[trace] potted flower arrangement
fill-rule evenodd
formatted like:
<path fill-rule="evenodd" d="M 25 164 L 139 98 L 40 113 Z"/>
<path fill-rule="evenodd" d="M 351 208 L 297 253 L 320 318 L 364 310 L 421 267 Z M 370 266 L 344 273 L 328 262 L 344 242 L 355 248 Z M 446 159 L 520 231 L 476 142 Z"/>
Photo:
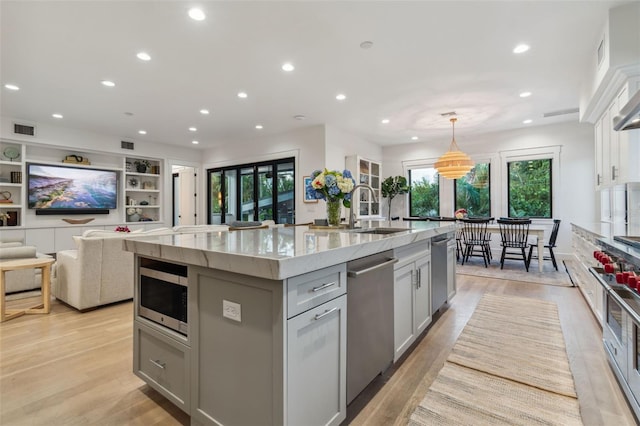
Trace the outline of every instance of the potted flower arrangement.
<path fill-rule="evenodd" d="M 123 226 L 118 226 L 115 228 L 115 232 L 129 233 L 131 232 L 127 225 Z"/>
<path fill-rule="evenodd" d="M 341 172 L 334 170 L 329 170 L 325 168 L 323 171 L 315 170 L 311 175 L 311 179 L 305 189 L 308 198 L 321 199 L 326 201 L 327 205 L 327 218 L 329 226 L 336 226 L 340 224 L 340 211 L 341 204 L 348 208 L 351 208 L 351 192 L 355 186 L 355 182 L 350 171 L 346 170 Z"/>
<path fill-rule="evenodd" d="M 382 196 L 388 199 L 388 220 L 391 221 L 391 205 L 392 201 L 395 196 L 408 193 L 410 191 L 410 187 L 407 183 L 406 177 L 401 176 L 397 176 L 393 177 L 389 176 L 382 183 L 381 188 Z"/>
<path fill-rule="evenodd" d="M 126 212 L 127 214 L 127 221 L 130 222 L 136 222 L 140 221 L 140 216 L 142 212 L 142 209 L 134 207 L 129 207 Z"/>

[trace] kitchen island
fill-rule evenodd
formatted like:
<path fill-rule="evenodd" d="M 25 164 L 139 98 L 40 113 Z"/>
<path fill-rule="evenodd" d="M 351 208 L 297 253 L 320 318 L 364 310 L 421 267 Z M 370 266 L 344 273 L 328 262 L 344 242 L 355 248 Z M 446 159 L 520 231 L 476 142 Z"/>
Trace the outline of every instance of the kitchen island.
<path fill-rule="evenodd" d="M 393 229 L 379 228 L 374 221 L 359 230 L 311 229 L 305 226 L 162 236 L 142 239 L 126 239 L 125 249 L 135 253 L 138 273 L 134 298 L 134 373 L 190 415 L 192 424 L 221 424 L 225 425 L 266 424 L 314 425 L 339 424 L 345 418 L 349 383 L 348 373 L 365 369 L 369 356 L 347 362 L 347 351 L 363 341 L 376 342 L 385 329 L 390 330 L 389 364 L 432 322 L 431 289 L 436 283 L 431 282 L 431 267 L 455 271 L 455 255 L 448 256 L 446 264 L 431 265 L 431 239 L 454 235 L 455 225 L 444 222 L 392 222 Z M 139 313 L 149 289 L 173 269 L 172 264 L 186 269 L 186 319 L 182 327 L 164 327 L 163 320 Z M 366 273 L 377 278 L 390 292 L 384 296 L 373 294 L 356 278 Z M 455 281 L 446 283 L 447 302 L 455 293 Z M 387 323 L 375 328 L 366 328 L 367 318 Z M 363 328 L 347 332 L 348 321 Z M 368 264 L 368 259 L 384 258 L 382 263 Z"/>

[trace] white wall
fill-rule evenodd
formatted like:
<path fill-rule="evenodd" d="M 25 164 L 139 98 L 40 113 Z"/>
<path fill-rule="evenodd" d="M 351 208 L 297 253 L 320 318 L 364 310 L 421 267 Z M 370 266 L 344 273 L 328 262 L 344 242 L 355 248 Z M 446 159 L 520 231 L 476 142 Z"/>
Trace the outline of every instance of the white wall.
<path fill-rule="evenodd" d="M 556 196 L 553 211 L 554 218 L 561 219 L 562 223 L 559 235 L 557 253 L 571 253 L 570 223 L 587 224 L 599 220 L 596 216 L 596 193 L 594 187 L 594 155 L 593 126 L 589 124 L 571 123 L 562 123 L 553 125 L 530 127 L 516 130 L 466 137 L 456 139 L 460 149 L 470 155 L 473 159 L 491 158 L 497 163 L 492 163 L 492 217 L 507 216 L 506 205 L 500 193 L 501 184 L 504 179 L 500 175 L 500 168 L 499 158 L 496 153 L 509 150 L 550 146 L 560 146 L 560 170 L 553 170 L 552 173 L 559 173 L 559 186 L 553 188 Z M 383 155 L 384 175 L 407 175 L 402 162 L 426 159 L 435 159 L 447 151 L 451 138 L 442 140 L 383 147 Z M 441 209 L 441 215 L 451 216 L 453 212 L 452 201 L 453 187 L 451 181 L 446 181 L 441 188 L 441 198 L 449 208 L 447 212 Z M 408 216 L 407 196 L 398 196 L 393 201 L 392 215 Z"/>
<path fill-rule="evenodd" d="M 324 203 L 304 203 L 304 190 L 302 182 L 302 178 L 311 174 L 313 170 L 325 167 L 325 131 L 324 126 L 312 126 L 277 135 L 270 135 L 248 140 L 238 141 L 204 151 L 202 158 L 204 173 L 202 173 L 202 188 L 207 188 L 206 179 L 206 169 L 291 157 L 295 157 L 297 178 L 296 187 L 296 222 L 302 223 L 311 221 L 324 215 Z M 199 217 L 206 217 L 206 205 L 203 206 L 203 211 L 199 213 Z M 204 199 L 206 204 L 206 195 Z"/>

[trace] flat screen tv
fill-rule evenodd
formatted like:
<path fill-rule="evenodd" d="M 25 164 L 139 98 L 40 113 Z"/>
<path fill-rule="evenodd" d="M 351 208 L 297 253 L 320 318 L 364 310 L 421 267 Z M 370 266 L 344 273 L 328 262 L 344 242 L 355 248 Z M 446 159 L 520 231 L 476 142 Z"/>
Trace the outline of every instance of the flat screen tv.
<path fill-rule="evenodd" d="M 118 196 L 118 176 L 116 171 L 81 167 L 27 163 L 28 187 L 28 209 L 35 209 L 36 215 L 75 214 L 108 214 L 110 209 L 116 209 Z"/>

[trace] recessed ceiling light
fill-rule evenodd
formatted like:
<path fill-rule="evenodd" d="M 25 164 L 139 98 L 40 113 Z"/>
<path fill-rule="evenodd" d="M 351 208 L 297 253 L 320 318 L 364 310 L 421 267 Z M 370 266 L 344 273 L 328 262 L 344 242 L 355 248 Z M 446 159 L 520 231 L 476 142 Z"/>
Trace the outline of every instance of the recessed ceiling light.
<path fill-rule="evenodd" d="M 531 96 L 532 93 L 527 91 L 520 93 L 520 95 L 519 96 L 523 98 Z"/>
<path fill-rule="evenodd" d="M 369 49 L 373 46 L 373 42 L 369 41 L 363 41 L 360 45 L 361 48 L 364 49 Z"/>
<path fill-rule="evenodd" d="M 243 99 L 248 97 L 247 93 L 245 92 L 240 92 L 236 95 L 240 98 L 244 98 Z"/>
<path fill-rule="evenodd" d="M 190 127 L 187 129 L 191 132 L 196 132 L 197 130 L 197 128 L 195 127 Z"/>
<path fill-rule="evenodd" d="M 136 55 L 140 60 L 147 61 L 151 60 L 151 56 L 148 53 L 144 52 L 140 52 Z"/>
<path fill-rule="evenodd" d="M 299 120 L 305 120 L 306 118 L 306 116 L 302 115 L 296 115 L 295 114 L 294 119 Z"/>
<path fill-rule="evenodd" d="M 254 127 L 259 130 L 263 129 L 263 126 L 259 124 Z"/>
<path fill-rule="evenodd" d="M 194 140 L 193 139 L 192 144 L 196 145 L 200 143 L 198 142 L 200 141 Z"/>
<path fill-rule="evenodd" d="M 135 114 L 131 112 L 124 112 L 124 115 L 131 116 L 132 116 Z"/>
<path fill-rule="evenodd" d="M 284 63 L 281 68 L 283 68 L 281 69 L 287 72 L 290 72 L 294 70 L 295 68 L 293 64 L 286 62 L 288 63 Z"/>
<path fill-rule="evenodd" d="M 139 130 L 138 133 L 142 135 L 146 135 L 147 133 L 147 131 L 145 130 Z"/>
<path fill-rule="evenodd" d="M 115 83 L 111 81 L 107 80 L 103 80 L 101 83 L 105 86 L 110 87 L 114 87 L 115 85 Z"/>
<path fill-rule="evenodd" d="M 520 54 L 518 53 L 523 53 L 529 50 L 530 48 L 531 47 L 525 44 L 519 44 L 513 49 L 513 53 Z"/>
<path fill-rule="evenodd" d="M 193 20 L 200 21 L 204 20 L 206 17 L 205 13 L 200 9 L 196 8 L 191 8 L 188 12 L 189 17 L 193 19 Z"/>
<path fill-rule="evenodd" d="M 206 109 L 202 109 L 201 108 L 200 113 L 204 115 L 208 115 L 210 112 L 210 111 Z"/>
<path fill-rule="evenodd" d="M 417 136 L 413 136 L 412 138 L 411 136 L 411 140 L 415 140 L 413 141 L 418 140 L 418 137 Z"/>
<path fill-rule="evenodd" d="M 531 119 L 527 119 L 523 121 L 523 124 L 528 124 L 532 123 L 532 120 Z"/>
<path fill-rule="evenodd" d="M 346 95 L 342 94 L 338 94 L 337 96 L 336 94 L 336 98 L 338 101 L 342 101 L 346 99 Z"/>
<path fill-rule="evenodd" d="M 382 119 L 381 122 L 382 124 L 386 124 L 390 123 L 390 120 L 388 119 Z"/>
<path fill-rule="evenodd" d="M 52 113 L 52 117 L 58 119 L 62 119 L 63 117 L 63 115 L 58 113 L 54 113 L 53 115 Z"/>
<path fill-rule="evenodd" d="M 5 84 L 4 88 L 11 90 L 16 91 L 20 89 L 17 85 L 11 84 Z"/>

